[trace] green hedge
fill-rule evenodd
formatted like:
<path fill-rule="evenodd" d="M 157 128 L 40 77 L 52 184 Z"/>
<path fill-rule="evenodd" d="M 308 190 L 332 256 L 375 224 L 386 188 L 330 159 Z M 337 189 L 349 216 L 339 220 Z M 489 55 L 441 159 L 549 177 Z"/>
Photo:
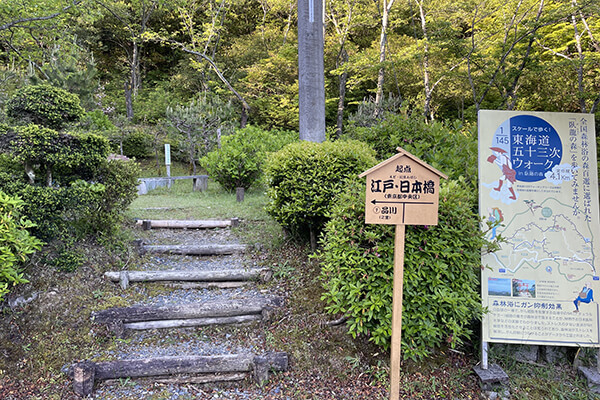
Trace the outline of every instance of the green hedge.
<path fill-rule="evenodd" d="M 269 184 L 268 194 L 270 201 L 267 207 L 267 212 L 280 224 L 294 235 L 305 238 L 310 231 L 315 235 L 320 231 L 327 220 L 335 201 L 335 197 L 345 189 L 348 180 L 375 165 L 376 161 L 373 151 L 364 143 L 356 141 L 345 141 L 316 143 L 303 141 L 288 145 L 270 157 L 266 169 L 266 173 Z"/>
<path fill-rule="evenodd" d="M 286 145 L 298 139 L 298 134 L 290 131 L 266 131 L 256 127 L 249 126 L 243 129 L 238 130 L 233 134 L 222 138 L 221 148 L 209 153 L 200 160 L 201 166 L 206 169 L 210 177 L 216 181 L 224 188 L 231 191 L 238 187 L 249 188 L 261 177 L 264 163 L 268 154 L 279 150 Z"/>
<path fill-rule="evenodd" d="M 430 165 L 448 175 L 450 179 L 456 179 L 462 176 L 475 191 L 477 184 L 477 155 L 478 149 L 476 131 L 459 124 L 445 124 L 441 122 L 432 122 L 426 123 L 420 116 L 412 117 L 401 114 L 385 113 L 384 118 L 374 126 L 364 127 L 349 124 L 345 137 L 366 142 L 376 150 L 378 158 L 382 160 L 389 158 L 397 153 L 396 148 L 401 147 Z"/>
<path fill-rule="evenodd" d="M 405 359 L 419 359 L 429 354 L 432 349 L 446 343 L 453 347 L 472 336 L 471 325 L 482 313 L 479 292 L 480 251 L 486 242 L 479 228 L 479 221 L 471 207 L 477 195 L 462 180 L 443 182 L 440 192 L 439 225 L 426 227 L 408 225 L 405 244 L 404 299 L 402 330 L 402 354 Z M 321 279 L 325 291 L 323 295 L 328 313 L 348 315 L 348 332 L 354 336 L 365 335 L 378 345 L 388 349 L 391 332 L 393 265 L 394 253 L 394 227 L 386 225 L 364 225 L 365 183 L 354 180 L 335 204 L 321 240 L 322 248 L 318 254 L 321 261 Z"/>
<path fill-rule="evenodd" d="M 69 123 L 78 121 L 84 114 L 84 110 L 80 105 L 80 101 L 78 96 L 61 89 L 45 84 L 39 85 L 27 86 L 18 90 L 15 94 L 6 104 L 6 112 L 9 117 L 22 124 L 32 123 L 59 130 Z"/>

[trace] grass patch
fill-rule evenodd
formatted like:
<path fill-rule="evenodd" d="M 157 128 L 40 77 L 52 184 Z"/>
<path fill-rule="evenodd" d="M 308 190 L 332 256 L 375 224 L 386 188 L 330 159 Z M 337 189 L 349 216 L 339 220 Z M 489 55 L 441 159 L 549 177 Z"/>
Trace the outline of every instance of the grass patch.
<path fill-rule="evenodd" d="M 145 195 L 140 196 L 132 203 L 127 212 L 128 218 L 133 219 L 228 219 L 235 217 L 239 218 L 241 222 L 238 232 L 244 241 L 251 243 L 257 243 L 266 248 L 271 248 L 281 245 L 283 239 L 281 227 L 266 213 L 265 208 L 268 201 L 265 189 L 261 187 L 253 188 L 247 191 L 243 202 L 237 202 L 235 193 L 230 193 L 224 190 L 216 183 L 209 180 L 207 192 L 193 192 L 191 181 L 181 180 L 174 182 L 171 188 L 158 188 Z"/>

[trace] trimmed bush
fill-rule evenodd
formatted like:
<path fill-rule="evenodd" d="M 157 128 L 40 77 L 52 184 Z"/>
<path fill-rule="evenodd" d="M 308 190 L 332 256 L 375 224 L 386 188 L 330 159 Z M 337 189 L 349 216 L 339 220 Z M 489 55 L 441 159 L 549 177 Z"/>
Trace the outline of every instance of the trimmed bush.
<path fill-rule="evenodd" d="M 40 85 L 28 86 L 17 91 L 13 97 L 6 103 L 6 110 L 8 117 L 25 124 L 32 123 L 58 130 L 62 129 L 68 123 L 78 121 L 84 114 L 84 110 L 80 105 L 80 101 L 78 96 L 61 89 L 45 84 Z"/>
<path fill-rule="evenodd" d="M 335 197 L 345 189 L 348 180 L 376 164 L 374 153 L 365 143 L 354 141 L 345 141 L 316 143 L 303 141 L 291 144 L 271 156 L 267 165 L 266 172 L 270 187 L 268 193 L 270 200 L 266 210 L 276 221 L 293 234 L 302 237 L 309 233 L 314 237 L 323 227 L 332 209 Z"/>
<path fill-rule="evenodd" d="M 470 324 L 482 314 L 479 292 L 480 253 L 486 242 L 479 226 L 479 220 L 472 207 L 477 195 L 461 180 L 442 182 L 440 193 L 439 226 L 408 226 L 405 243 L 403 320 L 402 325 L 402 354 L 404 358 L 418 360 L 430 354 L 431 349 L 446 344 L 455 347 L 472 335 Z M 321 240 L 322 248 L 318 255 L 321 261 L 321 279 L 325 291 L 322 298 L 327 304 L 326 309 L 329 313 L 348 315 L 348 331 L 352 336 L 365 335 L 376 344 L 386 349 L 390 346 L 391 328 L 394 247 L 394 227 L 386 225 L 364 225 L 365 183 L 354 180 L 335 204 Z"/>
<path fill-rule="evenodd" d="M 20 265 L 27 260 L 29 255 L 40 249 L 43 243 L 35 237 L 30 235 L 27 229 L 32 228 L 33 224 L 27 219 L 22 216 L 22 207 L 24 203 L 21 199 L 9 196 L 0 190 L 0 303 L 9 290 L 9 288 L 19 283 L 23 283 L 27 282 L 20 269 Z"/>
<path fill-rule="evenodd" d="M 23 213 L 36 224 L 34 231 L 37 236 L 46 240 L 60 238 L 64 240 L 68 237 L 78 239 L 86 236 L 109 233 L 116 229 L 123 212 L 135 197 L 139 167 L 133 162 L 108 161 L 108 142 L 106 138 L 91 134 L 74 134 L 60 133 L 48 128 L 31 125 L 17 128 L 12 134 L 13 139 L 8 147 L 1 149 L 9 154 L 0 157 L 0 185 L 8 194 L 21 197 L 24 201 Z M 27 179 L 23 170 L 30 172 L 30 179 L 35 175 L 33 182 Z M 26 167 L 19 166 L 13 160 L 19 162 Z M 46 180 L 38 179 L 41 174 Z"/>
<path fill-rule="evenodd" d="M 88 179 L 94 176 L 96 168 L 108 157 L 109 145 L 107 139 L 101 136 L 92 134 L 76 134 L 60 133 L 54 130 L 32 124 L 27 126 L 17 128 L 9 149 L 18 161 L 24 165 L 26 170 L 34 173 L 36 177 L 42 172 L 46 173 L 47 185 L 51 184 L 50 177 L 60 184 L 64 184 L 77 179 Z"/>
<path fill-rule="evenodd" d="M 249 126 L 243 129 L 237 130 L 234 134 L 223 137 L 221 148 L 209 153 L 204 157 L 200 159 L 201 166 L 206 169 L 210 177 L 219 183 L 225 189 L 231 191 L 238 187 L 250 188 L 261 175 L 267 154 L 279 150 L 286 145 L 297 140 L 297 133 L 289 131 L 265 131 L 259 128 Z"/>
<path fill-rule="evenodd" d="M 140 129 L 137 129 L 125 136 L 122 143 L 124 155 L 130 158 L 143 159 L 151 157 L 153 154 L 153 145 L 154 137 Z"/>

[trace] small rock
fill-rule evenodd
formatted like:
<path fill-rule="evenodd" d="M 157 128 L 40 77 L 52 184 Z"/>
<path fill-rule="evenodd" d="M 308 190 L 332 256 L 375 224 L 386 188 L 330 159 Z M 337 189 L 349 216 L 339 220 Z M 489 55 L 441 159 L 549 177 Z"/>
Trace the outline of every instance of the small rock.
<path fill-rule="evenodd" d="M 9 306 L 13 311 L 17 308 L 21 307 L 32 302 L 38 298 L 38 292 L 34 292 L 30 297 L 22 296 L 20 296 L 15 299 L 13 299 L 8 301 Z"/>

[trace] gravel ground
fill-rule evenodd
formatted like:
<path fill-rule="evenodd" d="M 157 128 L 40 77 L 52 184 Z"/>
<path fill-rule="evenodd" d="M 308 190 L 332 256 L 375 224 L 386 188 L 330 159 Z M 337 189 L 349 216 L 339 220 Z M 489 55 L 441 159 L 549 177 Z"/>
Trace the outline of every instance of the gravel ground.
<path fill-rule="evenodd" d="M 216 228 L 214 229 L 155 229 L 146 232 L 148 233 L 143 239 L 145 244 L 152 245 L 156 245 L 160 244 L 165 245 L 171 244 L 190 245 L 221 244 L 239 244 L 240 242 L 230 230 L 225 228 Z"/>

